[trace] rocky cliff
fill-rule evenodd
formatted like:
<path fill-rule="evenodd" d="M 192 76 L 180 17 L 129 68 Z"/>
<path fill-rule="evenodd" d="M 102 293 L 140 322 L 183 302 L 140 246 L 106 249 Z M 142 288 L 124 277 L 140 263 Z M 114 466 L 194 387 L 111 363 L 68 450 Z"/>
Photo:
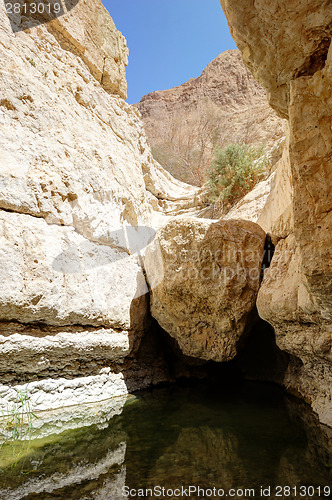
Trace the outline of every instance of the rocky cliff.
<path fill-rule="evenodd" d="M 230 220 L 210 221 L 189 216 L 199 201 L 199 189 L 176 180 L 154 160 L 137 109 L 125 103 L 126 86 L 124 68 L 128 58 L 125 42 L 99 0 L 82 1 L 64 16 L 14 33 L 2 5 L 0 13 L 0 50 L 3 63 L 0 72 L 0 269 L 2 284 L 0 292 L 0 382 L 1 409 L 8 411 L 20 393 L 28 394 L 34 409 L 43 410 L 99 401 L 172 378 L 161 341 L 163 333 L 151 316 L 177 341 L 176 349 L 199 365 L 207 360 L 224 361 L 233 359 L 243 344 L 257 306 L 260 315 L 274 327 L 278 345 L 291 356 L 282 382 L 290 390 L 310 402 L 322 421 L 331 424 L 329 411 L 331 374 L 331 152 L 331 51 L 326 55 L 328 27 L 327 15 L 322 16 L 321 3 L 305 2 L 287 16 L 273 4 L 265 2 L 223 2 L 233 33 L 251 69 L 268 91 L 270 100 L 281 116 L 289 116 L 289 131 L 285 149 L 276 170 L 264 192 L 260 208 L 255 194 L 242 202 L 242 218 L 247 219 L 248 203 L 254 205 L 257 224 L 241 219 L 236 209 Z M 238 115 L 232 91 L 223 101 L 237 124 L 254 109 L 243 102 L 244 109 Z M 266 232 L 270 234 L 275 251 L 260 287 Z M 246 73 L 242 85 L 261 101 L 263 92 Z M 285 35 L 299 32 L 298 22 L 303 24 L 301 43 L 293 47 Z M 24 28 L 25 18 L 17 14 L 15 24 Z M 222 57 L 239 59 L 236 52 Z M 281 78 L 280 89 L 274 82 Z"/>
<path fill-rule="evenodd" d="M 212 157 L 213 148 L 216 144 L 223 145 L 235 142 L 243 142 L 258 145 L 266 144 L 270 149 L 285 135 L 285 121 L 279 118 L 268 104 L 265 90 L 255 80 L 244 64 L 238 50 L 229 50 L 221 54 L 206 67 L 198 78 L 193 78 L 178 87 L 162 91 L 156 91 L 144 96 L 137 106 L 141 114 L 145 129 L 154 153 L 164 167 L 180 179 L 199 184 L 203 179 Z"/>
<path fill-rule="evenodd" d="M 1 96 L 0 105 L 0 269 L 2 284 L 0 295 L 0 386 L 1 408 L 7 411 L 17 398 L 17 393 L 27 393 L 35 411 L 98 401 L 172 378 L 158 340 L 154 339 L 149 304 L 149 287 L 151 292 L 153 315 L 166 330 L 175 337 L 185 354 L 205 359 L 224 360 L 233 359 L 257 295 L 265 234 L 256 224 L 234 221 L 217 224 L 187 217 L 199 201 L 198 189 L 176 180 L 154 160 L 137 109 L 125 103 L 126 87 L 124 68 L 127 62 L 127 49 L 124 40 L 99 0 L 80 2 L 67 14 L 47 23 L 25 26 L 26 19 L 17 14 L 16 27 L 26 28 L 14 33 L 2 7 L 0 19 L 0 50 L 4 63 L 0 75 Z M 181 289 L 181 280 L 172 296 L 182 309 L 182 316 L 187 316 L 186 304 L 192 300 L 196 313 L 173 326 L 178 311 L 172 309 L 168 266 L 157 258 L 167 248 L 173 235 L 170 226 L 175 232 L 174 242 L 180 251 L 178 266 L 190 265 L 196 249 L 198 253 L 197 270 L 204 273 L 205 265 L 227 266 L 234 275 L 228 277 L 219 293 L 212 292 L 224 275 L 212 276 L 208 283 L 202 282 L 200 296 L 195 298 L 195 276 Z M 156 240 L 157 256 L 151 251 L 144 259 L 144 248 L 154 236 L 158 227 L 166 224 L 164 242 Z M 180 213 L 188 215 L 183 222 L 168 222 L 170 217 Z M 223 245 L 228 256 L 221 256 L 217 249 Z M 189 260 L 182 259 L 182 251 L 189 252 Z M 212 318 L 204 318 L 210 309 Z M 171 245 L 168 255 L 176 251 Z M 187 303 L 180 302 L 187 294 Z M 254 275 L 247 277 L 252 268 Z"/>
<path fill-rule="evenodd" d="M 274 326 L 278 345 L 293 356 L 284 382 L 288 388 L 306 399 L 319 414 L 322 421 L 331 424 L 332 346 L 332 288 L 331 224 L 332 220 L 332 135 L 331 131 L 332 87 L 332 51 L 331 42 L 332 10 L 330 1 L 304 0 L 300 2 L 255 0 L 222 0 L 221 4 L 228 20 L 231 32 L 242 54 L 243 59 L 255 77 L 267 90 L 270 103 L 280 116 L 287 118 L 289 123 L 288 144 L 277 170 L 275 184 L 259 222 L 271 235 L 276 247 L 270 268 L 266 273 L 258 295 L 258 309 L 261 316 Z"/>
<path fill-rule="evenodd" d="M 126 90 L 125 69 L 128 52 L 125 41 L 99 0 L 83 0 L 67 14 L 45 24 L 29 22 L 30 28 L 13 33 L 2 3 L 0 7 L 0 49 L 2 64 L 0 72 L 0 269 L 1 278 L 0 305 L 0 391 L 2 407 L 6 409 L 10 401 L 16 401 L 16 390 L 25 391 L 28 382 L 32 402 L 40 409 L 100 400 L 127 390 L 121 367 L 126 356 L 137 350 L 147 327 L 148 304 L 145 278 L 137 252 L 147 243 L 152 227 L 158 226 L 168 210 L 193 206 L 196 189 L 175 180 L 153 160 L 137 110 L 125 103 Z M 151 368 L 144 380 L 144 371 L 135 375 L 133 383 L 140 386 L 148 385 L 154 377 L 165 378 L 165 373 Z M 126 230 L 127 225 L 141 232 L 140 248 L 133 248 Z M 16 14 L 15 23 L 23 29 L 26 18 Z"/>

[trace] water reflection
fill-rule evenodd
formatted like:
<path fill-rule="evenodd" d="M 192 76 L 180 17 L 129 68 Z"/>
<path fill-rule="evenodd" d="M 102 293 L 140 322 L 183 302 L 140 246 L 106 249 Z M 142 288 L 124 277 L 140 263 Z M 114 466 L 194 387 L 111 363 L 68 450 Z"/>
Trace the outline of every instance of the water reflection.
<path fill-rule="evenodd" d="M 224 488 L 258 488 L 262 485 L 286 484 L 293 486 L 302 484 L 322 486 L 329 484 L 330 476 L 330 454 L 331 434 L 328 429 L 318 425 L 313 415 L 306 406 L 287 399 L 277 387 L 270 385 L 245 384 L 228 392 L 222 392 L 220 388 L 203 385 L 192 387 L 171 387 L 138 393 L 136 397 L 125 404 L 121 415 L 114 416 L 106 424 L 97 424 L 32 441 L 0 476 L 0 498 L 13 499 L 27 498 L 50 499 L 58 498 L 73 499 L 122 499 L 122 487 L 126 485 L 132 488 L 145 488 L 159 485 L 171 488 L 194 484 L 207 488 L 214 486 Z M 8 452 L 3 448 L 0 453 Z"/>

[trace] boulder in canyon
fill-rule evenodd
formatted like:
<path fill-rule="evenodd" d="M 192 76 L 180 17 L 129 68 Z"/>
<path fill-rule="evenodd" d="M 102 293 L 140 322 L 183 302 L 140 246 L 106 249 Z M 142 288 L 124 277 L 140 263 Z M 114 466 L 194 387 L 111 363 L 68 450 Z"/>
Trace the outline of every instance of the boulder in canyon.
<path fill-rule="evenodd" d="M 232 359 L 236 355 L 238 342 L 244 332 L 249 314 L 254 307 L 259 286 L 265 239 L 265 233 L 257 224 L 242 220 L 234 220 L 214 222 L 202 219 L 183 217 L 171 221 L 158 231 L 157 237 L 151 245 L 147 247 L 144 262 L 151 293 L 151 313 L 165 331 L 175 338 L 185 355 L 206 360 L 225 361 Z"/>

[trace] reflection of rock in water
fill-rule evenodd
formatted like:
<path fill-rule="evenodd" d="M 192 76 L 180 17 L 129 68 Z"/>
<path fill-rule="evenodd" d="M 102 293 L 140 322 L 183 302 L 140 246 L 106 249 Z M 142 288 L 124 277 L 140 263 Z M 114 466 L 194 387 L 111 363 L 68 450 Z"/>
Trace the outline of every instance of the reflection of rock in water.
<path fill-rule="evenodd" d="M 141 400 L 139 405 L 134 408 L 125 408 L 122 416 L 127 435 L 126 474 L 126 484 L 132 488 L 143 487 L 159 484 L 172 488 L 182 485 L 198 484 L 206 488 L 213 486 L 223 488 L 246 487 L 258 488 L 262 485 L 295 484 L 303 484 L 307 481 L 323 485 L 329 484 L 329 470 L 311 449 L 312 444 L 306 433 L 310 433 L 315 444 L 315 433 L 307 428 L 301 423 L 290 418 L 285 405 L 282 392 L 274 386 L 265 385 L 252 390 L 247 385 L 237 395 L 221 394 L 221 389 L 217 387 L 209 394 L 190 389 L 180 389 L 178 396 L 171 395 L 169 389 L 156 401 L 153 396 Z M 295 473 L 290 472 L 288 477 L 284 470 L 286 466 Z M 135 427 L 130 424 L 135 413 Z M 291 405 L 297 407 L 297 401 L 292 401 Z M 319 446 L 319 439 L 315 446 Z"/>
<path fill-rule="evenodd" d="M 221 386 L 202 385 L 193 387 L 173 387 L 140 392 L 125 405 L 122 412 L 106 422 L 102 413 L 100 423 L 35 440 L 22 456 L 17 458 L 17 466 L 8 468 L 4 474 L 0 474 L 0 498 L 13 499 L 120 500 L 123 486 L 134 488 L 148 488 L 158 485 L 174 488 L 184 485 L 199 485 L 203 488 L 258 488 L 262 485 L 295 485 L 308 484 L 320 486 L 329 484 L 329 447 L 332 432 L 320 425 L 308 407 L 284 396 L 276 386 L 265 384 L 246 384 L 224 391 Z"/>
<path fill-rule="evenodd" d="M 198 429 L 187 428 L 182 430 L 177 440 L 156 462 L 155 466 L 152 470 L 148 481 L 152 484 L 165 484 L 171 488 L 177 488 L 181 485 L 193 485 L 197 484 L 204 488 L 216 487 L 231 488 L 235 485 L 250 485 L 250 478 L 240 457 L 239 449 L 241 446 L 236 435 L 208 427 L 202 427 Z"/>
<path fill-rule="evenodd" d="M 118 485 L 125 476 L 123 466 L 120 471 L 112 469 L 124 461 L 125 449 L 125 443 L 120 443 L 117 449 L 108 451 L 105 457 L 95 463 L 79 464 L 74 466 L 63 473 L 55 473 L 43 478 L 36 480 L 32 479 L 23 484 L 14 491 L 4 491 L 4 497 L 8 500 L 27 497 L 31 495 L 41 494 L 47 492 L 48 494 L 53 493 L 58 497 L 69 498 L 75 498 L 74 492 L 77 492 L 78 488 L 84 490 L 84 493 L 95 489 L 101 476 L 108 474 L 112 471 L 112 479 L 110 482 L 113 486 Z"/>
<path fill-rule="evenodd" d="M 126 436 L 115 420 L 113 429 L 100 429 L 96 424 L 90 427 L 68 432 L 32 442 L 31 448 L 22 459 L 17 458 L 17 467 L 6 469 L 6 474 L 1 474 L 0 498 L 17 500 L 23 498 L 44 498 L 47 492 L 47 499 L 56 498 L 74 499 L 85 498 L 90 498 L 88 495 L 104 488 L 123 486 L 125 478 L 125 468 L 124 464 L 126 448 Z"/>
<path fill-rule="evenodd" d="M 128 497 L 122 494 L 122 489 L 125 485 L 126 475 L 126 471 L 125 466 L 122 466 L 120 472 L 115 475 L 115 477 L 110 478 L 106 478 L 101 486 L 96 485 L 96 489 L 90 488 L 91 493 L 91 497 L 85 495 L 84 499 L 103 500 L 123 500 Z"/>
<path fill-rule="evenodd" d="M 301 484 L 301 478 L 310 475 L 314 477 L 316 485 L 328 485 L 332 478 L 332 429 L 320 423 L 317 417 L 312 411 L 309 405 L 298 401 L 294 405 L 294 399 L 287 395 L 285 399 L 287 410 L 291 420 L 296 427 L 303 428 L 305 432 L 307 442 L 306 447 L 300 461 L 294 454 L 293 450 L 287 450 L 280 465 L 280 479 L 287 480 L 287 484 Z"/>
<path fill-rule="evenodd" d="M 52 411 L 38 412 L 35 418 L 32 418 L 32 425 L 30 430 L 27 426 L 22 428 L 21 439 L 27 440 L 36 439 L 40 440 L 53 435 L 53 441 L 56 434 L 62 434 L 64 431 L 73 430 L 85 427 L 89 427 L 96 424 L 99 429 L 107 427 L 111 418 L 121 413 L 128 396 L 124 395 L 96 403 L 72 406 L 63 408 L 57 408 Z M 4 444 L 7 440 L 12 438 L 13 432 L 10 428 L 8 430 L 1 428 L 0 441 L 0 446 Z M 4 448 L 0 457 L 0 470 L 10 465 L 8 459 L 15 463 L 15 458 L 9 456 L 5 457 Z"/>

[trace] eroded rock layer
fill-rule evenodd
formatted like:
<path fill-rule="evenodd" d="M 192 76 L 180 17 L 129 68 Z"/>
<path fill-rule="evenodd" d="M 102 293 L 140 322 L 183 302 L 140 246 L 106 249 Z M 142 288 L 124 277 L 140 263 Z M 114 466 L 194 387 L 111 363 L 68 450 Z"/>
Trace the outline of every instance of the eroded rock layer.
<path fill-rule="evenodd" d="M 82 0 L 68 13 L 50 22 L 42 24 L 29 20 L 30 29 L 25 29 L 27 19 L 17 14 L 14 20 L 20 31 L 13 33 L 3 3 L 0 7 L 0 53 L 2 62 L 0 77 L 0 268 L 1 277 L 0 308 L 0 391 L 2 408 L 6 410 L 16 399 L 16 391 L 30 391 L 37 409 L 63 406 L 104 399 L 127 390 L 128 378 L 121 373 L 125 358 L 136 352 L 147 329 L 146 320 L 148 313 L 147 288 L 138 253 L 168 212 L 192 208 L 197 189 L 177 181 L 154 161 L 137 110 L 125 103 L 126 91 L 125 67 L 128 53 L 124 37 L 117 31 L 111 18 L 99 0 Z M 159 360 L 150 371 L 126 363 L 126 369 L 136 372 L 136 386 L 146 386 L 154 379 L 168 379 L 161 358 L 155 355 Z M 131 236 L 126 229 L 127 225 L 136 228 L 139 241 Z"/>

